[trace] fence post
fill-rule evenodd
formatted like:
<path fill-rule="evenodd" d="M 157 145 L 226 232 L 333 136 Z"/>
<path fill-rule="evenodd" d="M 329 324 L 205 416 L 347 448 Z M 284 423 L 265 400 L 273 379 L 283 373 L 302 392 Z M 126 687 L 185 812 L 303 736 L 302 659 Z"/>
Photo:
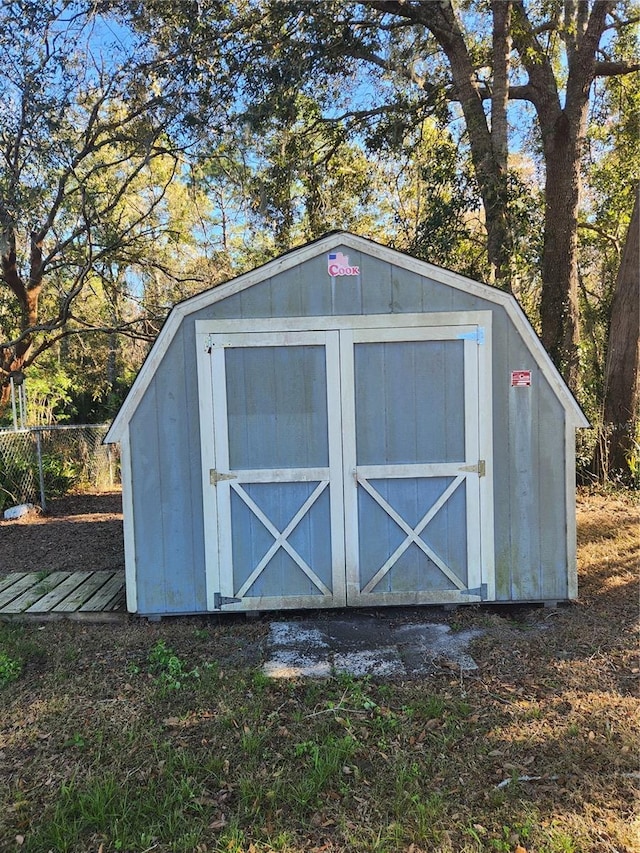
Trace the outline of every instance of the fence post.
<path fill-rule="evenodd" d="M 15 385 L 14 380 L 12 375 L 10 378 L 10 382 L 11 400 L 12 408 L 13 424 L 14 432 L 17 432 L 18 429 L 17 412 L 15 396 Z"/>
<path fill-rule="evenodd" d="M 41 431 L 36 429 L 36 438 L 37 450 L 38 466 L 40 490 L 41 504 L 42 511 L 46 513 L 46 504 L 45 489 L 42 458 L 41 435 Z"/>
<path fill-rule="evenodd" d="M 112 454 L 111 445 L 107 445 L 107 454 L 109 470 L 109 482 L 110 488 L 113 488 L 114 482 L 114 478 L 113 461 Z"/>

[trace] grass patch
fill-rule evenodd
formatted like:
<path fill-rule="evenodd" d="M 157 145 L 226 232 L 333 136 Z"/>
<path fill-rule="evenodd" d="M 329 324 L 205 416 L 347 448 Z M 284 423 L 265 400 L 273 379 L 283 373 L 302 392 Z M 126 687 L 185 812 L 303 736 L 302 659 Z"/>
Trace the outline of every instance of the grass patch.
<path fill-rule="evenodd" d="M 639 826 L 633 797 L 637 764 L 637 608 L 631 592 L 631 565 L 638 555 L 629 533 L 635 507 L 621 498 L 610 513 L 608 498 L 586 495 L 581 536 L 582 598 L 577 605 L 554 612 L 530 610 L 515 620 L 480 609 L 459 610 L 454 617 L 466 627 L 482 624 L 486 631 L 473 650 L 481 669 L 464 677 L 443 673 L 425 681 L 360 679 L 344 675 L 321 681 L 267 679 L 251 654 L 267 634 L 267 622 L 171 620 L 155 625 L 134 622 L 121 626 L 50 623 L 43 625 L 0 625 L 0 650 L 22 668 L 0 695 L 0 850 L 34 852 L 83 853 L 87 851 L 181 853 L 354 852 L 513 853 L 519 846 L 532 853 L 635 853 Z"/>
<path fill-rule="evenodd" d="M 11 682 L 17 679 L 21 671 L 21 664 L 19 661 L 12 658 L 4 651 L 0 651 L 0 689 L 1 689 Z"/>
<path fill-rule="evenodd" d="M 0 622 L 0 690 L 17 680 L 22 672 L 24 660 L 37 659 L 42 653 L 40 645 L 33 636 L 32 632 L 23 626 Z"/>

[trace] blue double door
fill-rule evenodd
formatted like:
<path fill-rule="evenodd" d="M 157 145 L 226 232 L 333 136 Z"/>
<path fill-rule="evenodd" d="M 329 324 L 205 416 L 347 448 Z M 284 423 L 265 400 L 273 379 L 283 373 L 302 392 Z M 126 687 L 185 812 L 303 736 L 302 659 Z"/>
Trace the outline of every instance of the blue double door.
<path fill-rule="evenodd" d="M 204 411 L 211 440 L 204 443 L 206 500 L 207 580 L 210 602 L 223 602 L 227 609 L 247 610 L 471 601 L 486 598 L 488 565 L 482 539 L 490 534 L 483 504 L 488 472 L 481 445 L 479 388 L 483 365 L 479 355 L 483 341 L 475 325 L 380 328 L 332 328 L 323 330 L 236 332 L 209 335 L 210 371 L 205 384 L 211 398 Z"/>

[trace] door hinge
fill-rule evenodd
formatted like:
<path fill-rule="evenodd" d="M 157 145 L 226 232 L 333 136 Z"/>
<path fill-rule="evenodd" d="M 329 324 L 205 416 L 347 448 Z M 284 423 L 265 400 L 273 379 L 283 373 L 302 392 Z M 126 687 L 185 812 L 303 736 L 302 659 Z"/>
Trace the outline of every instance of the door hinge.
<path fill-rule="evenodd" d="M 460 595 L 472 595 L 480 597 L 481 600 L 486 600 L 488 596 L 488 591 L 487 584 L 483 582 L 478 588 L 460 590 Z"/>
<path fill-rule="evenodd" d="M 484 477 L 486 474 L 486 465 L 485 460 L 479 460 L 476 465 L 464 466 L 458 469 L 459 471 L 464 472 L 477 473 L 480 477 Z"/>
<path fill-rule="evenodd" d="M 214 595 L 214 610 L 220 610 L 224 606 L 242 602 L 241 599 L 236 598 L 232 597 L 223 596 L 217 591 Z"/>
<path fill-rule="evenodd" d="M 457 340 L 467 340 L 476 341 L 478 345 L 484 344 L 485 340 L 485 332 L 484 327 L 478 325 L 475 329 L 467 332 L 463 332 L 457 335 Z"/>
<path fill-rule="evenodd" d="M 210 483 L 215 486 L 218 482 L 231 480 L 237 478 L 237 475 L 230 473 L 220 473 L 215 469 L 210 469 Z"/>

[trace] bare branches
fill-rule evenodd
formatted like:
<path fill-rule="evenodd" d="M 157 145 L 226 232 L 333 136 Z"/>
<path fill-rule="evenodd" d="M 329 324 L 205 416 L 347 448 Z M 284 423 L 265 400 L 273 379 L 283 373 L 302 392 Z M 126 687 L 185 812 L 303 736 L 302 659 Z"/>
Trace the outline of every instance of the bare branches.
<path fill-rule="evenodd" d="M 180 172 L 181 153 L 188 141 L 172 142 L 171 135 L 182 105 L 180 80 L 166 81 L 163 89 L 146 82 L 131 44 L 122 44 L 122 56 L 102 55 L 89 41 L 96 19 L 93 7 L 75 7 L 73 19 L 63 25 L 54 11 L 29 7 L 35 17 L 30 25 L 18 19 L 24 7 L 15 2 L 10 11 L 15 20 L 14 32 L 0 33 L 0 54 L 9 72 L 0 82 L 0 94 L 13 111 L 6 116 L 0 136 L 0 154 L 7 168 L 0 178 L 0 288 L 9 296 L 0 303 L 0 324 L 5 340 L 0 339 L 0 408 L 3 401 L 3 381 L 13 370 L 26 368 L 57 342 L 81 333 L 130 334 L 140 327 L 149 330 L 148 320 L 127 295 L 126 277 L 118 270 L 151 268 L 148 258 L 171 228 L 165 209 L 169 190 Z M 100 270 L 110 266 L 116 271 L 126 316 L 124 321 L 105 324 L 106 304 Z"/>

